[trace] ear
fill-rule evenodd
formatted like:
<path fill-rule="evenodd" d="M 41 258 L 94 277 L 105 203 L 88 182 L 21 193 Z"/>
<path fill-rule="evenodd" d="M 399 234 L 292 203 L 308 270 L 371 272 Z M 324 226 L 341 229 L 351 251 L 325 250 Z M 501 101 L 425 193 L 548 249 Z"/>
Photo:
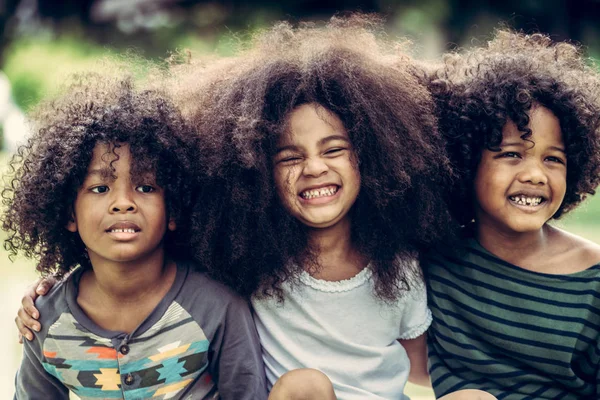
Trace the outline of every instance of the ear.
<path fill-rule="evenodd" d="M 77 225 L 74 214 L 71 214 L 71 216 L 68 222 L 65 227 L 66 227 L 67 230 L 74 233 L 77 232 Z"/>
<path fill-rule="evenodd" d="M 172 218 L 170 218 L 168 224 L 168 230 L 171 231 L 175 231 L 176 229 L 176 223 L 174 219 Z"/>

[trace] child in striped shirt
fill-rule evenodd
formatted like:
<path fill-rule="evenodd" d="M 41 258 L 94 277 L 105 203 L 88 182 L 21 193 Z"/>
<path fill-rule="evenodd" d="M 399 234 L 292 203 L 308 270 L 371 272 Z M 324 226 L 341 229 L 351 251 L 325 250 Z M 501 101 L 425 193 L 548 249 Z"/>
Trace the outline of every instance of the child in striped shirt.
<path fill-rule="evenodd" d="M 593 194 L 600 181 L 600 74 L 586 63 L 578 48 L 568 43 L 554 43 L 543 34 L 525 35 L 501 30 L 486 47 L 448 56 L 443 66 L 430 81 L 440 112 L 440 129 L 446 136 L 449 153 L 460 178 L 450 194 L 453 214 L 464 226 L 465 239 L 461 247 L 431 254 L 423 266 L 428 282 L 428 301 L 434 317 L 429 333 L 429 367 L 435 394 L 449 399 L 460 398 L 465 389 L 480 389 L 500 399 L 600 399 L 600 246 L 548 224 L 577 206 L 588 195 Z"/>

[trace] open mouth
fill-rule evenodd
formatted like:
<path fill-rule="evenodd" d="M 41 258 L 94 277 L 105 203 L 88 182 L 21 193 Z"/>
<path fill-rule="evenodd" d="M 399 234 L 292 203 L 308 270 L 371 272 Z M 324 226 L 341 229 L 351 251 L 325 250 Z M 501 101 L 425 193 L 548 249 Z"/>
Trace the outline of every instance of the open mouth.
<path fill-rule="evenodd" d="M 547 200 L 543 197 L 539 196 L 528 196 L 520 194 L 519 195 L 511 196 L 508 197 L 510 201 L 518 205 L 525 206 L 535 207 L 545 202 Z"/>
<path fill-rule="evenodd" d="M 335 195 L 339 189 L 339 186 L 335 185 L 329 185 L 331 186 L 320 187 L 322 188 L 312 189 L 306 190 L 301 192 L 299 196 L 306 200 L 307 200 Z"/>
<path fill-rule="evenodd" d="M 127 229 L 113 229 L 107 230 L 107 232 L 112 233 L 135 233 L 139 231 L 134 229 L 129 228 Z"/>
<path fill-rule="evenodd" d="M 106 233 L 119 234 L 134 234 L 141 231 L 140 227 L 136 224 L 130 221 L 120 221 L 113 224 L 106 229 Z"/>

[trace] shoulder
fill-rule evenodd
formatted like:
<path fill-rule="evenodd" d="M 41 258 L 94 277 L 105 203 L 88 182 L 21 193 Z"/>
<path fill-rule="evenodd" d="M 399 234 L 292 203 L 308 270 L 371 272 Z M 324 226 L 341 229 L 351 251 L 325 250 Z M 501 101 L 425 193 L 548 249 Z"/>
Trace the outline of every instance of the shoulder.
<path fill-rule="evenodd" d="M 465 239 L 463 240 L 454 242 L 452 245 L 441 245 L 426 252 L 421 258 L 421 266 L 425 276 L 432 273 L 438 273 L 446 269 L 448 265 L 462 265 L 466 260 L 470 254 L 477 251 L 477 248 L 474 242 L 474 239 Z"/>
<path fill-rule="evenodd" d="M 70 288 L 73 286 L 72 275 L 57 283 L 45 296 L 40 296 L 35 300 L 35 305 L 39 312 L 39 321 L 42 326 L 42 330 L 37 335 L 45 338 L 45 336 L 52 325 L 66 312 L 70 312 L 70 308 L 68 303 L 68 296 L 72 294 Z"/>
<path fill-rule="evenodd" d="M 67 301 L 67 297 L 69 293 L 69 287 L 72 283 L 73 275 L 72 275 L 56 283 L 46 295 L 38 297 L 35 302 L 35 306 L 40 312 L 41 318 L 45 317 L 47 318 L 54 312 L 60 313 L 66 309 L 68 309 Z"/>
<path fill-rule="evenodd" d="M 210 278 L 206 273 L 198 271 L 193 263 L 189 263 L 185 280 L 175 299 L 176 303 L 185 310 L 196 323 L 200 326 L 206 337 L 216 347 L 224 337 L 233 337 L 244 336 L 248 340 L 254 340 L 247 332 L 255 333 L 254 323 L 250 309 L 249 302 L 224 285 Z M 224 331 L 222 326 L 228 326 Z"/>
<path fill-rule="evenodd" d="M 237 307 L 248 308 L 248 301 L 239 295 L 229 287 L 211 278 L 204 272 L 198 271 L 194 263 L 188 262 L 189 267 L 186 279 L 178 296 L 186 303 L 201 303 L 212 308 L 220 308 Z"/>
<path fill-rule="evenodd" d="M 564 248 L 563 257 L 568 260 L 572 264 L 581 266 L 581 269 L 585 269 L 595 265 L 600 265 L 600 245 L 596 243 L 577 235 L 558 228 L 554 228 L 555 235 L 562 245 L 558 247 Z"/>

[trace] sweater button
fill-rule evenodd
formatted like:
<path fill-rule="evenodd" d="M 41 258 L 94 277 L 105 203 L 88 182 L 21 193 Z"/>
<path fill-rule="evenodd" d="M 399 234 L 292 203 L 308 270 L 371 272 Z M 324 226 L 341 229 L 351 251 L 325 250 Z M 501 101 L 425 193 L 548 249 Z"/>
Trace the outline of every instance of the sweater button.
<path fill-rule="evenodd" d="M 127 385 L 132 385 L 134 381 L 134 378 L 130 372 L 125 378 L 124 383 Z"/>
<path fill-rule="evenodd" d="M 121 354 L 126 355 L 129 353 L 130 349 L 128 345 L 124 345 L 120 346 L 119 350 Z"/>

